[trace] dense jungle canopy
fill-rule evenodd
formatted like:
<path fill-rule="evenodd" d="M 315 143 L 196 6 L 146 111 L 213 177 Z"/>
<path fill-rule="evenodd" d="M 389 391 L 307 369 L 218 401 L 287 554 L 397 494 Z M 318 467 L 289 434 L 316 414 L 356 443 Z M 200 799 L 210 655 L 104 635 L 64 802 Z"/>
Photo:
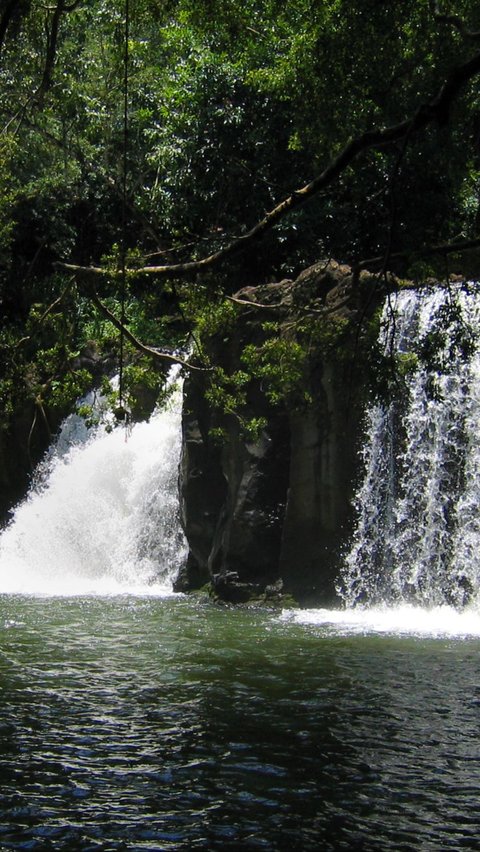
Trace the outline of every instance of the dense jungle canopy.
<path fill-rule="evenodd" d="M 131 390 L 141 382 L 155 394 L 162 385 L 146 346 L 168 351 L 234 320 L 234 304 L 224 299 L 243 286 L 295 276 L 306 266 L 324 257 L 424 279 L 427 274 L 449 274 L 452 249 L 480 242 L 479 199 L 480 153 L 480 5 L 469 0 L 441 4 L 423 0 L 290 0 L 130 0 L 126 32 L 126 0 L 0 0 L 0 428 L 9 430 L 18 407 L 32 406 L 30 432 L 70 405 L 93 381 L 86 352 L 118 354 L 118 325 L 122 318 L 129 333 L 126 384 Z"/>

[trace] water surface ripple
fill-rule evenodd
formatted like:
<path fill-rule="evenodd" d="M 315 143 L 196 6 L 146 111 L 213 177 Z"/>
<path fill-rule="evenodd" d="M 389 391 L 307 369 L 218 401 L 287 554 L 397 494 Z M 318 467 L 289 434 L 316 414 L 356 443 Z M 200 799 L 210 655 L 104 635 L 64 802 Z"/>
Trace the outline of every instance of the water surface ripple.
<path fill-rule="evenodd" d="M 56 598 L 0 597 L 0 783 L 0 849 L 37 850 L 224 850 L 479 850 L 480 747 L 479 639 L 426 639 L 379 635 L 342 635 L 335 629 L 286 621 L 267 612 L 230 610 L 177 598 Z"/>

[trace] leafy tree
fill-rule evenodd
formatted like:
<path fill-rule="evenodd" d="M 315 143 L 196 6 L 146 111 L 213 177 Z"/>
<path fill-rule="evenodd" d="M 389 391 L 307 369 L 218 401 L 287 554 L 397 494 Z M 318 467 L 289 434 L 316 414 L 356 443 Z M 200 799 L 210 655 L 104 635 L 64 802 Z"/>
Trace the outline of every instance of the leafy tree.
<path fill-rule="evenodd" d="M 461 0 L 444 7 L 429 0 L 408 0 L 400 5 L 382 0 L 291 0 L 197 0 L 131 0 L 128 51 L 128 136 L 124 134 L 125 0 L 58 0 L 48 7 L 37 0 L 4 0 L 0 8 L 0 208 L 1 388 L 8 413 L 13 396 L 56 406 L 69 403 L 77 387 L 70 379 L 78 353 L 94 336 L 101 347 L 115 349 L 120 315 L 125 308 L 131 346 L 150 362 L 159 360 L 152 348 L 178 345 L 196 325 L 205 337 L 209 313 L 242 284 L 292 275 L 321 256 L 331 256 L 359 265 L 374 257 L 373 266 L 407 274 L 432 245 L 478 241 L 478 97 L 480 8 L 470 0 Z M 448 246 L 428 261 L 433 270 L 451 250 Z M 262 354 L 261 369 L 269 373 L 268 346 Z M 126 255 L 128 274 L 120 275 Z"/>

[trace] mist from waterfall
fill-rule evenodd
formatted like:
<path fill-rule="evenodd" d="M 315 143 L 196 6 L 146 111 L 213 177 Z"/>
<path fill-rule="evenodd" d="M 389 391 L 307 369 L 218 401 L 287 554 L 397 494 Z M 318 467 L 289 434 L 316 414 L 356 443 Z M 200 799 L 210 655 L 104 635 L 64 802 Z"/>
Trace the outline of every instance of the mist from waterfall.
<path fill-rule="evenodd" d="M 186 546 L 178 516 L 178 463 L 180 451 L 180 420 L 181 394 L 177 392 L 166 409 L 155 413 L 148 422 L 136 424 L 131 430 L 101 426 L 88 430 L 82 418 L 73 415 L 66 420 L 56 443 L 40 468 L 30 494 L 17 508 L 10 524 L 0 537 L 0 593 L 42 594 L 47 595 L 134 593 L 171 594 L 172 580 L 186 556 Z"/>

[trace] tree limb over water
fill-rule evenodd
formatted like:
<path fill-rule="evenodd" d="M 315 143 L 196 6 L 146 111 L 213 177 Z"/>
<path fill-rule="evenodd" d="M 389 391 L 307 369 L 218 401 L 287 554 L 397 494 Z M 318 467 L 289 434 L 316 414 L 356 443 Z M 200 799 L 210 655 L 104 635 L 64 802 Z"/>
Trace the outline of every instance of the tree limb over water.
<path fill-rule="evenodd" d="M 480 73 L 480 51 L 467 61 L 452 70 L 435 96 L 429 101 L 420 105 L 413 116 L 397 124 L 384 128 L 371 129 L 348 142 L 342 150 L 316 178 L 290 195 L 273 208 L 246 233 L 234 239 L 224 247 L 201 259 L 172 264 L 142 267 L 128 270 L 129 275 L 151 275 L 160 277 L 177 276 L 187 276 L 193 273 L 200 273 L 218 265 L 226 259 L 243 251 L 269 231 L 287 215 L 300 207 L 333 184 L 361 154 L 373 149 L 380 148 L 407 139 L 433 125 L 444 126 L 449 122 L 451 108 L 463 88 Z M 81 266 L 69 263 L 57 262 L 58 268 L 77 275 L 118 277 L 122 272 L 96 266 Z"/>
<path fill-rule="evenodd" d="M 460 253 L 480 247 L 480 238 L 468 240 L 458 241 L 450 243 L 444 243 L 433 246 L 428 246 L 409 252 L 405 251 L 392 253 L 389 257 L 390 260 L 407 259 L 411 260 L 434 256 L 446 256 L 450 254 Z M 385 259 L 383 255 L 363 260 L 356 265 L 356 269 L 368 269 L 373 271 L 375 267 L 383 263 Z"/>
<path fill-rule="evenodd" d="M 208 368 L 193 365 L 175 354 L 162 351 L 144 344 L 140 341 L 128 329 L 108 308 L 101 300 L 96 292 L 90 295 L 93 303 L 98 309 L 125 337 L 132 345 L 135 349 L 153 360 L 160 362 L 167 362 L 171 364 L 177 364 L 190 371 L 205 372 Z"/>

